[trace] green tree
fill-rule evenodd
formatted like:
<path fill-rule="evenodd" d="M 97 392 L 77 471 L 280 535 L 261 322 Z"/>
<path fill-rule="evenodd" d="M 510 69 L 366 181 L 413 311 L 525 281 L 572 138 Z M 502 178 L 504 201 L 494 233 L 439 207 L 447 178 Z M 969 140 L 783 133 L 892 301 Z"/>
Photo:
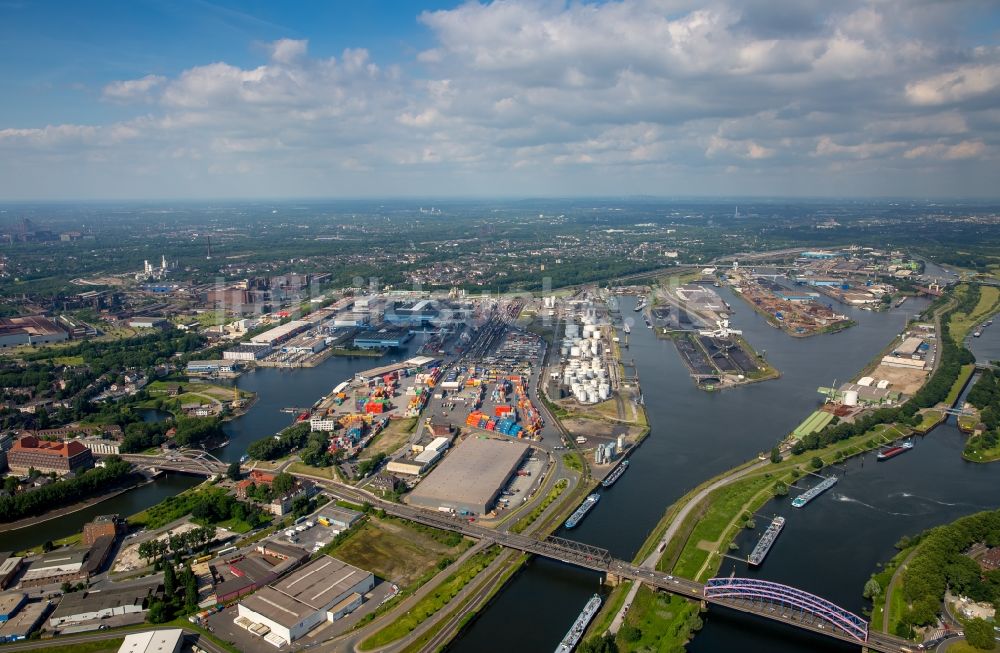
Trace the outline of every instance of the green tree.
<path fill-rule="evenodd" d="M 613 635 L 607 634 L 605 636 L 592 638 L 582 643 L 577 650 L 581 653 L 618 653 L 618 648 Z"/>
<path fill-rule="evenodd" d="M 971 646 L 981 650 L 994 650 L 996 643 L 995 636 L 992 624 L 981 618 L 974 618 L 965 623 L 964 631 L 966 640 Z"/>
<path fill-rule="evenodd" d="M 164 571 L 164 579 L 163 583 L 164 587 L 164 596 L 169 597 L 173 597 L 176 591 L 177 583 L 176 574 L 172 564 L 166 564 Z"/>
<path fill-rule="evenodd" d="M 156 624 L 166 622 L 169 618 L 168 612 L 163 602 L 158 600 L 152 600 L 149 606 L 147 617 L 150 623 Z"/>
<path fill-rule="evenodd" d="M 814 469 L 819 469 L 823 467 L 823 460 L 817 456 L 812 458 L 810 462 L 810 466 Z"/>
<path fill-rule="evenodd" d="M 288 494 L 295 486 L 296 482 L 294 476 L 286 472 L 282 472 L 277 474 L 272 482 L 271 487 L 274 496 L 280 497 Z"/>
<path fill-rule="evenodd" d="M 641 628 L 631 625 L 626 624 L 621 626 L 618 632 L 619 636 L 626 642 L 633 643 L 638 642 L 642 636 Z"/>
<path fill-rule="evenodd" d="M 777 445 L 772 448 L 770 455 L 770 461 L 775 464 L 780 463 L 782 459 L 779 447 Z"/>
<path fill-rule="evenodd" d="M 882 589 L 877 580 L 873 577 L 864 584 L 863 595 L 865 599 L 872 599 L 882 594 Z"/>
<path fill-rule="evenodd" d="M 241 469 L 240 465 L 238 461 L 234 461 L 227 467 L 227 475 L 230 480 L 235 481 L 240 480 L 241 476 Z"/>

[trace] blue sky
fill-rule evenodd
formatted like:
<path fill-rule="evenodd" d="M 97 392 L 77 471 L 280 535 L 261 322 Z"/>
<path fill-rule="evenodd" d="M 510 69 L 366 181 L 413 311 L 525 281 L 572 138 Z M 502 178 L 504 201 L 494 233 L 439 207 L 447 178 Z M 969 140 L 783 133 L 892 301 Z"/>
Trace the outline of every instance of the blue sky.
<path fill-rule="evenodd" d="M 997 196 L 1000 150 L 1000 8 L 989 0 L 624 0 L 616 3 L 509 0 L 494 2 L 211 2 L 196 0 L 81 3 L 0 0 L 0 181 L 0 199 L 427 196 L 705 195 Z"/>

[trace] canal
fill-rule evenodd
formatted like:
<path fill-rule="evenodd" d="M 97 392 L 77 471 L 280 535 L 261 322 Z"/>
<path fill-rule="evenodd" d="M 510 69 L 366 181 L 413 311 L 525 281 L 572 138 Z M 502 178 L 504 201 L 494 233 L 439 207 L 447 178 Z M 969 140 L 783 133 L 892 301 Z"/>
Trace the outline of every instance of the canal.
<path fill-rule="evenodd" d="M 843 333 L 796 340 L 772 327 L 727 288 L 720 291 L 734 309 L 733 325 L 783 373 L 780 379 L 715 393 L 696 390 L 670 341 L 657 340 L 639 319 L 623 357 L 636 359 L 652 433 L 631 459 L 629 470 L 613 488 L 603 492 L 602 501 L 569 536 L 610 550 L 614 556 L 630 560 L 662 515 L 664 509 L 702 481 L 768 450 L 822 402 L 816 388 L 851 380 L 902 329 L 908 317 L 925 307 L 928 301 L 911 298 L 899 308 L 882 314 L 840 307 L 859 323 Z M 977 466 L 960 460 L 964 437 L 948 423 L 918 441 L 914 451 L 879 465 L 872 456 L 852 461 L 838 472 L 844 476 L 835 489 L 793 514 L 786 497 L 763 508 L 756 532 L 740 540 L 741 550 L 748 550 L 773 513 L 785 514 L 789 521 L 759 573 L 763 578 L 790 583 L 858 611 L 863 608 L 862 586 L 877 563 L 891 557 L 899 537 L 980 509 L 1000 505 L 995 489 L 1000 476 L 1000 466 Z M 451 648 L 466 653 L 481 650 L 554 650 L 590 595 L 599 589 L 598 575 L 558 563 L 536 559 L 506 587 Z M 851 650 L 824 638 L 799 634 L 782 626 L 715 609 L 705 615 L 705 627 L 689 646 L 690 651 L 742 650 L 747 652 L 826 651 Z M 633 317 L 634 299 L 623 301 L 623 318 Z M 721 570 L 728 574 L 734 564 L 728 560 Z M 744 564 L 737 563 L 736 573 L 748 573 Z"/>

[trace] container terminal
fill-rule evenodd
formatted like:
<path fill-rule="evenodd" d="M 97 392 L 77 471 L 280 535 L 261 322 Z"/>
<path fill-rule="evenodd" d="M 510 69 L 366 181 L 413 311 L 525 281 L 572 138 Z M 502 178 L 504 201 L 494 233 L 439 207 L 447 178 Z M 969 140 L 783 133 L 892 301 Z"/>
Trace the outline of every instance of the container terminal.
<path fill-rule="evenodd" d="M 590 622 L 596 614 L 602 603 L 601 598 L 597 593 L 590 598 L 570 629 L 565 636 L 556 649 L 556 653 L 570 653 L 578 643 Z"/>
<path fill-rule="evenodd" d="M 629 460 L 624 458 L 618 466 L 614 468 L 611 472 L 601 483 L 602 487 L 607 488 L 611 487 L 624 473 L 627 469 L 629 465 Z"/>
<path fill-rule="evenodd" d="M 832 476 L 826 478 L 821 482 L 793 499 L 792 506 L 798 508 L 804 507 L 809 502 L 836 484 L 838 480 L 837 476 Z"/>
<path fill-rule="evenodd" d="M 588 496 L 584 501 L 565 522 L 565 527 L 570 529 L 576 527 L 583 518 L 597 503 L 600 499 L 600 495 L 595 493 Z"/>
<path fill-rule="evenodd" d="M 776 515 L 748 557 L 748 563 L 752 566 L 759 566 L 769 552 L 785 524 L 785 518 Z"/>

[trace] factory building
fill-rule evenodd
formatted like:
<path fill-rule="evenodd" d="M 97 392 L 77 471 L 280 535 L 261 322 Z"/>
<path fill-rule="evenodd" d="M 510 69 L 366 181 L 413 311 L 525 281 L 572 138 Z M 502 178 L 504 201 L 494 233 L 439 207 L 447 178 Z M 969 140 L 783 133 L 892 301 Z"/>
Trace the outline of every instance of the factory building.
<path fill-rule="evenodd" d="M 363 513 L 329 504 L 323 508 L 323 514 L 318 517 L 318 522 L 322 525 L 330 527 L 339 530 L 347 530 L 363 518 Z"/>
<path fill-rule="evenodd" d="M 272 352 L 272 347 L 267 344 L 241 344 L 223 352 L 223 359 L 229 361 L 256 361 L 264 358 Z"/>
<path fill-rule="evenodd" d="M 59 442 L 43 441 L 34 436 L 26 436 L 19 439 L 7 453 L 8 466 L 13 473 L 27 475 L 32 468 L 43 473 L 55 472 L 60 475 L 88 470 L 94 466 L 93 453 L 79 441 Z"/>
<path fill-rule="evenodd" d="M 18 556 L 14 556 L 9 552 L 2 552 L 0 555 L 0 581 L 0 588 L 6 588 L 10 586 L 14 578 L 20 570 L 23 562 L 23 558 Z"/>
<path fill-rule="evenodd" d="M 160 584 L 153 582 L 126 588 L 84 592 L 77 592 L 66 594 L 48 620 L 49 626 L 53 628 L 67 627 L 114 616 L 137 615 L 145 612 L 148 599 L 158 591 Z"/>
<path fill-rule="evenodd" d="M 264 344 L 272 347 L 306 330 L 311 326 L 309 322 L 302 320 L 292 320 L 268 330 L 251 338 L 251 343 L 256 344 Z"/>
<path fill-rule="evenodd" d="M 227 360 L 203 360 L 191 361 L 187 364 L 186 371 L 188 374 L 197 375 L 232 374 L 235 370 L 236 366 L 232 359 Z"/>
<path fill-rule="evenodd" d="M 0 318 L 0 349 L 28 344 L 35 345 L 66 341 L 69 337 L 69 333 L 47 318 L 40 316 L 26 316 L 24 317 Z"/>
<path fill-rule="evenodd" d="M 366 331 L 358 334 L 353 341 L 354 346 L 363 349 L 390 348 L 399 348 L 413 337 L 408 330 L 404 328 L 383 328 L 378 330 Z"/>
<path fill-rule="evenodd" d="M 80 443 L 96 455 L 116 455 L 120 454 L 121 442 L 114 440 L 99 438 L 81 438 L 75 441 Z"/>
<path fill-rule="evenodd" d="M 82 541 L 85 546 L 92 546 L 100 537 L 108 537 L 117 538 L 119 534 L 125 531 L 126 527 L 125 521 L 117 514 L 98 516 L 91 522 L 84 525 L 82 533 Z"/>
<path fill-rule="evenodd" d="M 88 577 L 88 573 L 84 566 L 87 556 L 88 550 L 70 550 L 66 551 L 54 551 L 44 555 L 34 561 L 20 579 L 19 588 L 29 588 L 65 582 L 75 583 Z"/>
<path fill-rule="evenodd" d="M 513 439 L 500 440 L 484 437 L 469 437 L 456 446 L 448 456 L 408 495 L 408 502 L 417 506 L 438 510 L 453 510 L 457 512 L 484 514 L 491 510 L 500 492 L 531 449 L 526 443 Z"/>
<path fill-rule="evenodd" d="M 178 653 L 182 650 L 184 639 L 184 632 L 180 629 L 164 629 L 127 635 L 117 653 Z"/>
<path fill-rule="evenodd" d="M 24 605 L 27 600 L 27 595 L 22 592 L 13 591 L 0 594 L 0 622 L 8 622 L 20 608 Z"/>
<path fill-rule="evenodd" d="M 322 556 L 276 583 L 267 586 L 240 601 L 237 619 L 265 626 L 274 635 L 288 644 L 302 637 L 323 621 L 334 621 L 350 613 L 362 603 L 364 595 L 374 587 L 374 575 L 329 556 Z"/>
<path fill-rule="evenodd" d="M 41 624 L 43 617 L 49 606 L 49 601 L 40 601 L 42 602 L 26 603 L 7 621 L 0 625 L 0 642 L 10 642 L 24 640 Z"/>

